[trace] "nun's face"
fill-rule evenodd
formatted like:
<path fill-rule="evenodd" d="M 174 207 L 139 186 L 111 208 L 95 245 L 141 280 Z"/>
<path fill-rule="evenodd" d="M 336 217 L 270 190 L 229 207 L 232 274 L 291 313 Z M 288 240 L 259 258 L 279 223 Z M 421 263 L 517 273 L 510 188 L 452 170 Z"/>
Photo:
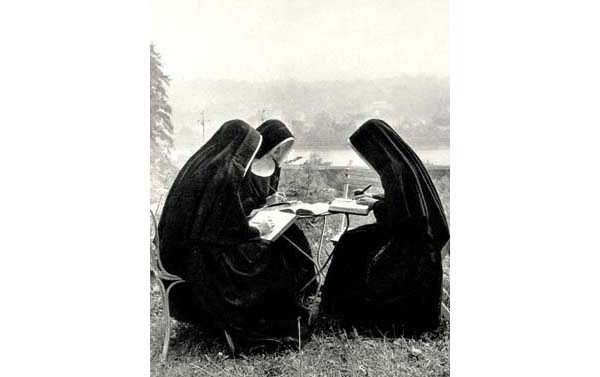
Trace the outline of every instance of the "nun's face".
<path fill-rule="evenodd" d="M 267 155 L 270 155 L 275 162 L 278 167 L 285 159 L 291 150 L 292 146 L 294 143 L 294 139 L 289 139 L 277 146 L 267 153 Z"/>
<path fill-rule="evenodd" d="M 282 147 L 278 147 L 280 148 L 276 148 L 272 151 L 268 153 L 277 164 L 277 165 L 281 164 L 283 155 L 284 155 L 284 152 Z"/>

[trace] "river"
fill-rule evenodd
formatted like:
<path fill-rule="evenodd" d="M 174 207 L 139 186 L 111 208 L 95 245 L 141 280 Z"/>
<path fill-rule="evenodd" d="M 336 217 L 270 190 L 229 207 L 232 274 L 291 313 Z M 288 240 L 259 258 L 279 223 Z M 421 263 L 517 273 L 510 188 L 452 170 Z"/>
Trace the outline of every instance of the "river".
<path fill-rule="evenodd" d="M 293 149 L 287 159 L 293 159 L 297 157 L 303 157 L 303 159 L 298 160 L 299 164 L 308 159 L 311 153 L 315 153 L 321 158 L 323 162 L 331 162 L 332 166 L 356 166 L 365 167 L 366 165 L 362 159 L 350 148 L 320 149 Z M 415 151 L 425 165 L 437 165 L 448 166 L 450 165 L 449 148 L 436 148 L 434 149 L 415 149 Z"/>
<path fill-rule="evenodd" d="M 315 153 L 321 158 L 323 162 L 330 162 L 332 166 L 343 166 L 366 167 L 364 161 L 350 148 L 336 147 L 331 149 L 319 148 L 293 148 L 288 157 L 289 160 L 299 157 L 303 157 L 294 163 L 302 163 L 308 159 L 311 153 Z M 449 148 L 443 148 L 421 149 L 414 149 L 425 165 L 450 166 Z M 177 167 L 181 168 L 186 161 L 195 151 L 191 150 L 186 150 L 176 149 L 173 154 L 174 162 Z"/>

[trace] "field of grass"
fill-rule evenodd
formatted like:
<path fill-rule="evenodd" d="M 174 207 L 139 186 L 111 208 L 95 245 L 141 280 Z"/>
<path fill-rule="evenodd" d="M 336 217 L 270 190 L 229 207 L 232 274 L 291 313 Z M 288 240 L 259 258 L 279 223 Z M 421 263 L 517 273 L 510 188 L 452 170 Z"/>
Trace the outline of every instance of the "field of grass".
<path fill-rule="evenodd" d="M 417 337 L 404 337 L 400 334 L 380 333 L 376 330 L 342 329 L 336 321 L 318 316 L 315 304 L 314 330 L 309 339 L 302 339 L 301 349 L 296 345 L 273 352 L 255 352 L 251 354 L 240 354 L 236 359 L 231 355 L 225 339 L 204 333 L 196 327 L 173 321 L 173 328 L 168 357 L 164 363 L 160 361 L 163 333 L 161 297 L 156 283 L 152 280 L 150 317 L 151 329 L 151 376 L 175 377 L 180 376 L 300 376 L 304 377 L 329 376 L 449 376 L 449 344 L 450 330 L 448 321 L 443 321 L 436 331 L 422 334 Z M 300 225 L 311 242 L 313 253 L 317 251 L 322 222 L 318 219 L 301 221 Z M 447 214 L 449 216 L 449 185 L 447 179 L 435 182 Z M 329 217 L 325 230 L 325 240 L 340 231 L 341 215 Z M 443 261 L 444 273 L 443 287 L 450 293 L 450 257 Z M 351 228 L 372 221 L 372 217 L 363 218 L 352 216 Z M 318 259 L 323 262 L 332 249 L 331 243 L 325 242 Z M 450 297 L 444 293 L 443 302 L 450 308 Z"/>
<path fill-rule="evenodd" d="M 336 322 L 322 318 L 316 318 L 316 328 L 310 338 L 302 340 L 302 347 L 300 351 L 295 347 L 268 353 L 258 352 L 233 358 L 224 339 L 205 334 L 192 326 L 174 322 L 174 331 L 168 356 L 166 362 L 160 363 L 162 328 L 160 320 L 160 298 L 157 290 L 151 293 L 151 376 L 306 376 L 449 376 L 449 323 L 444 321 L 437 331 L 423 334 L 415 338 L 406 338 L 392 334 L 377 334 L 369 331 L 347 330 L 340 328 Z"/>

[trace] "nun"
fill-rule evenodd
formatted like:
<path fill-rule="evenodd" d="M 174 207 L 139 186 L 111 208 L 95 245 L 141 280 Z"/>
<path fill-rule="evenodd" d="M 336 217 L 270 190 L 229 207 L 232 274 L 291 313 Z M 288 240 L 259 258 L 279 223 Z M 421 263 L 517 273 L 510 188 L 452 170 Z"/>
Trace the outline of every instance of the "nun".
<path fill-rule="evenodd" d="M 441 250 L 449 239 L 449 229 L 440 199 L 428 173 L 416 154 L 389 125 L 382 121 L 374 119 L 366 122 L 350 136 L 350 143 L 359 156 L 380 176 L 384 194 L 380 196 L 362 195 L 356 198 L 358 202 L 372 207 L 377 221 L 346 232 L 340 239 L 333 252 L 333 257 L 323 288 L 321 311 L 346 323 L 354 325 L 375 326 L 381 329 L 415 331 L 429 330 L 438 327 L 441 302 L 442 277 Z"/>
<path fill-rule="evenodd" d="M 284 123 L 278 120 L 267 120 L 255 129 L 261 134 L 263 140 L 252 165 L 250 178 L 242 189 L 242 201 L 245 211 L 249 214 L 253 210 L 266 205 L 276 204 L 285 200 L 285 195 L 277 191 L 280 178 L 281 168 L 281 164 L 285 161 L 291 150 L 294 144 L 295 140 L 294 136 Z"/>
<path fill-rule="evenodd" d="M 263 140 L 250 170 L 249 176 L 241 190 L 242 203 L 246 214 L 249 215 L 255 210 L 267 205 L 273 205 L 286 201 L 286 195 L 278 191 L 282 163 L 286 161 L 295 141 L 293 134 L 283 122 L 272 119 L 264 122 L 255 129 L 261 134 Z M 272 248 L 277 253 L 282 253 L 289 265 L 294 266 L 294 275 L 295 289 L 302 302 L 315 293 L 317 284 L 314 278 L 316 272 L 313 264 L 310 259 L 312 255 L 310 244 L 304 233 L 297 224 L 293 224 L 284 234 L 273 243 Z"/>
<path fill-rule="evenodd" d="M 295 290 L 293 268 L 281 253 L 273 252 L 271 242 L 261 239 L 260 235 L 268 233 L 271 227 L 265 223 L 256 228 L 249 225 L 240 195 L 240 188 L 247 184 L 248 172 L 262 144 L 262 136 L 243 121 L 233 120 L 224 124 L 207 143 L 188 160 L 177 176 L 166 199 L 159 224 L 160 254 L 166 270 L 182 277 L 186 282 L 173 287 L 170 307 L 173 317 L 181 321 L 201 324 L 206 329 L 222 334 L 224 329 L 236 345 L 258 345 L 298 336 L 298 317 L 306 318 L 306 312 L 299 303 Z"/>

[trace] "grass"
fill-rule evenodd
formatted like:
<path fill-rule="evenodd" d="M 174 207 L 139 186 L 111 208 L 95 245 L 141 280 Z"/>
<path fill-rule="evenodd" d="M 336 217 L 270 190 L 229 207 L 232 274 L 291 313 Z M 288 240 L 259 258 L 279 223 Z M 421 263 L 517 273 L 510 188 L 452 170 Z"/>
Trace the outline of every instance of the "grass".
<path fill-rule="evenodd" d="M 449 376 L 449 323 L 444 320 L 436 332 L 427 332 L 415 338 L 402 337 L 398 334 L 377 334 L 375 329 L 371 331 L 346 330 L 340 327 L 336 321 L 318 317 L 315 318 L 315 329 L 309 339 L 302 339 L 302 350 L 296 347 L 269 353 L 258 352 L 233 358 L 223 337 L 216 337 L 204 333 L 196 327 L 174 321 L 168 357 L 165 363 L 160 362 L 160 354 L 162 347 L 163 328 L 161 320 L 162 305 L 159 292 L 153 281 L 151 292 L 151 376 L 175 377 L 180 376 L 300 376 L 304 377 L 319 376 Z M 449 287 L 448 273 L 449 263 L 447 258 L 444 263 L 444 287 Z M 448 297 L 444 297 L 444 300 L 448 306 Z"/>
<path fill-rule="evenodd" d="M 376 337 L 369 333 L 355 330 L 347 331 L 339 327 L 335 321 L 318 318 L 317 327 L 309 341 L 303 340 L 304 345 L 299 352 L 297 348 L 280 350 L 274 353 L 257 353 L 234 358 L 230 355 L 225 340 L 204 334 L 196 328 L 188 325 L 175 323 L 169 354 L 165 363 L 161 363 L 159 357 L 161 347 L 160 302 L 158 292 L 152 292 L 151 376 L 158 376 L 320 376 L 449 376 L 448 350 L 449 346 L 449 329 L 447 321 L 435 332 L 426 333 L 415 339 L 401 337 L 395 338 L 390 333 L 385 337 Z"/>

